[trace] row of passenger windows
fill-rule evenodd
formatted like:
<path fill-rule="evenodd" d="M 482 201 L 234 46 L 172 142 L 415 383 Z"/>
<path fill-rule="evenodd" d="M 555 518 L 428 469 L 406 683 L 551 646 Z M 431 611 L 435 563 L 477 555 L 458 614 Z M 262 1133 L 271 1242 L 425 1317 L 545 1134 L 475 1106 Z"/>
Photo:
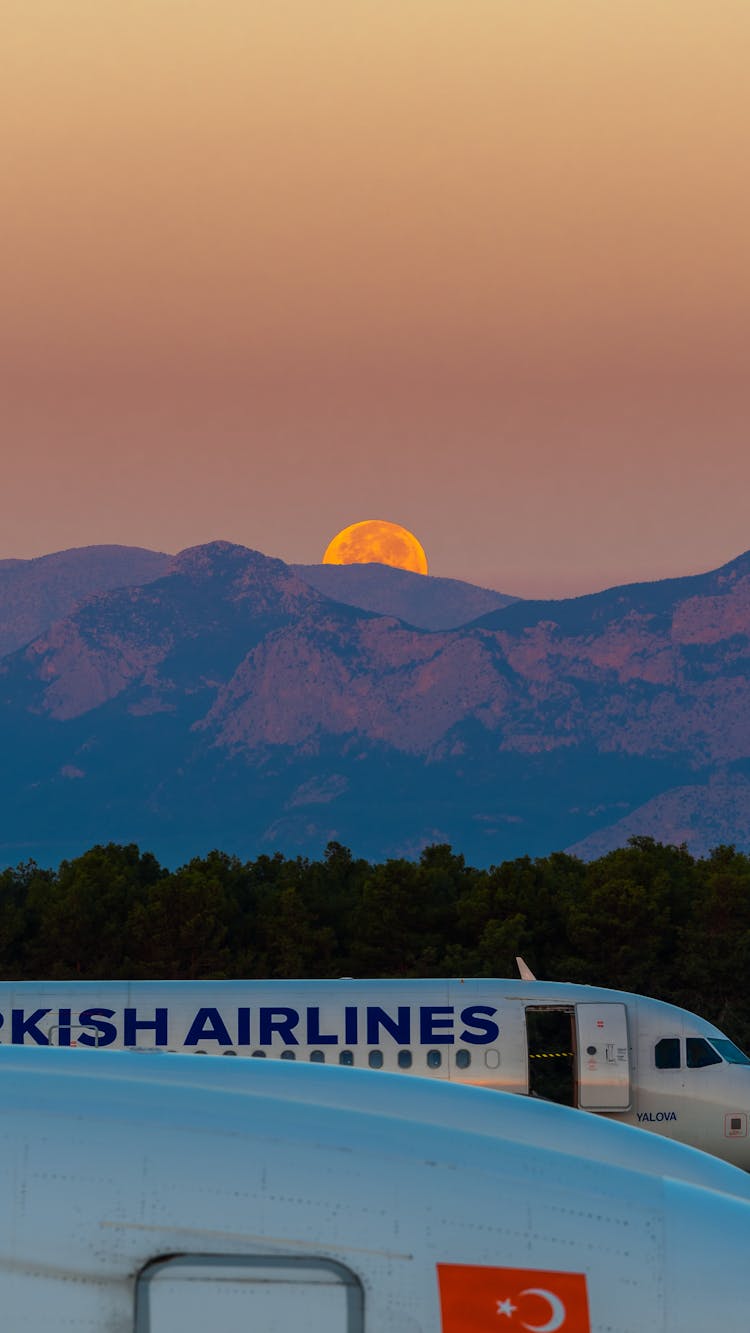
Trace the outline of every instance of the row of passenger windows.
<path fill-rule="evenodd" d="M 298 1060 L 297 1050 L 286 1048 L 277 1053 L 262 1049 L 254 1050 L 248 1054 L 256 1058 L 280 1058 L 284 1060 Z M 449 1053 L 436 1049 L 427 1050 L 425 1057 L 429 1069 L 438 1069 L 449 1063 Z M 484 1063 L 489 1070 L 498 1070 L 501 1064 L 500 1052 L 495 1047 L 484 1047 Z M 454 1067 L 465 1071 L 472 1063 L 472 1052 L 464 1048 L 458 1048 L 454 1054 Z M 397 1068 L 411 1070 L 416 1058 L 410 1050 L 400 1049 L 397 1053 Z M 367 1064 L 372 1068 L 383 1068 L 385 1063 L 383 1050 L 369 1050 Z M 306 1057 L 312 1063 L 325 1063 L 329 1053 L 334 1058 L 336 1053 L 313 1048 Z M 351 1067 L 356 1064 L 354 1051 L 345 1049 L 338 1052 L 338 1064 Z M 155 1053 L 166 1050 L 170 1053 L 175 1053 L 174 1048 L 149 1047 L 132 1047 L 135 1053 Z M 227 1047 L 219 1053 L 225 1056 L 237 1056 L 239 1051 Z M 192 1054 L 203 1055 L 214 1053 L 198 1047 Z M 477 1056 L 481 1063 L 481 1052 Z"/>
<path fill-rule="evenodd" d="M 439 1069 L 443 1063 L 443 1052 L 437 1049 L 431 1049 L 426 1052 L 426 1064 L 429 1069 Z M 471 1063 L 471 1051 L 459 1048 L 455 1053 L 454 1065 L 460 1069 L 467 1069 Z M 411 1069 L 413 1064 L 413 1055 L 411 1051 L 401 1048 L 397 1054 L 397 1067 L 401 1069 Z M 375 1069 L 382 1068 L 384 1064 L 384 1055 L 381 1049 L 373 1049 L 368 1052 L 368 1066 Z M 338 1051 L 338 1064 L 345 1066 L 355 1065 L 354 1052 L 347 1049 Z M 312 1049 L 309 1054 L 309 1061 L 315 1063 L 325 1063 L 327 1053 L 321 1049 Z M 297 1060 L 297 1054 L 295 1050 L 287 1048 L 280 1052 L 281 1060 Z M 266 1058 L 268 1054 L 266 1050 L 258 1049 L 251 1052 L 251 1056 L 257 1058 Z M 223 1055 L 236 1055 L 235 1050 L 224 1050 Z"/>

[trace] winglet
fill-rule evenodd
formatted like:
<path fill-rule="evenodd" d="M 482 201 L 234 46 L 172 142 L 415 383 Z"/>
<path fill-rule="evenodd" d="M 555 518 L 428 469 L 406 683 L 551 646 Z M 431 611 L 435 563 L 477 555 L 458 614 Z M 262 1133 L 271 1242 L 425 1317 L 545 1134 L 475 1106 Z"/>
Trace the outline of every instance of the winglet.
<path fill-rule="evenodd" d="M 515 960 L 519 971 L 520 978 L 525 981 L 533 981 L 537 980 L 534 974 L 524 961 L 522 957 L 517 956 Z"/>

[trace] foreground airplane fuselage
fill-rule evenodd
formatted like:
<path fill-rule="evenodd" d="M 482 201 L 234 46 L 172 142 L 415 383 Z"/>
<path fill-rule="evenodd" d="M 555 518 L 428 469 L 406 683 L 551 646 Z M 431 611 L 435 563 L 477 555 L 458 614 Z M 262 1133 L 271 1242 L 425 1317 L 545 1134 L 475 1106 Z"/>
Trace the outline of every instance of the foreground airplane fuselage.
<path fill-rule="evenodd" d="M 223 1060 L 139 1059 L 130 1054 L 7 1048 L 0 1051 L 3 1105 L 0 1162 L 0 1306 L 4 1333 L 46 1333 L 59 1329 L 125 1333 L 240 1333 L 486 1333 L 490 1329 L 521 1333 L 746 1333 L 750 1293 L 750 1191 L 745 1175 L 703 1154 L 539 1101 L 522 1109 L 519 1099 L 476 1089 L 431 1087 L 419 1079 L 374 1077 L 359 1070 Z M 601 1140 L 595 1158 L 589 1153 L 589 1136 Z M 651 1165 L 644 1171 L 637 1160 L 641 1146 Z M 622 1165 L 635 1147 L 635 1168 Z"/>
<path fill-rule="evenodd" d="M 273 1058 L 395 1071 L 540 1097 L 606 1115 L 707 1150 L 749 1170 L 750 1060 L 714 1026 L 691 1013 L 659 1001 L 617 991 L 562 983 L 489 979 L 392 981 L 343 979 L 334 981 L 76 982 L 0 983 L 0 1038 L 4 1043 L 178 1051 Z"/>

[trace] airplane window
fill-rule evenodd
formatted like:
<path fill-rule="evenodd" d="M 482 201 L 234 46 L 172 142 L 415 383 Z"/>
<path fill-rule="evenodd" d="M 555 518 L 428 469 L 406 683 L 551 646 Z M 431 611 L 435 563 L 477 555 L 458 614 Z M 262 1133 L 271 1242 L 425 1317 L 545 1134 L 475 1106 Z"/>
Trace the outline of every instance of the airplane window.
<path fill-rule="evenodd" d="M 688 1068 L 700 1068 L 721 1063 L 721 1056 L 715 1051 L 704 1038 L 688 1038 L 686 1040 L 686 1063 Z"/>
<path fill-rule="evenodd" d="M 406 1069 L 411 1068 L 413 1061 L 413 1059 L 411 1051 L 401 1049 L 398 1053 L 397 1061 L 399 1068 Z"/>
<path fill-rule="evenodd" d="M 309 1056 L 310 1062 L 322 1063 L 325 1062 L 325 1053 L 321 1050 L 316 1049 L 311 1051 Z"/>
<path fill-rule="evenodd" d="M 471 1053 L 465 1049 L 460 1049 L 456 1052 L 455 1059 L 456 1067 L 462 1069 L 468 1068 L 471 1062 Z"/>
<path fill-rule="evenodd" d="M 294 1050 L 287 1049 L 282 1050 L 280 1058 L 283 1060 L 296 1060 L 296 1054 Z"/>
<path fill-rule="evenodd" d="M 266 1052 L 263 1050 L 256 1050 L 252 1052 L 252 1057 L 257 1058 L 266 1058 Z"/>
<path fill-rule="evenodd" d="M 442 1061 L 442 1052 L 438 1050 L 430 1050 L 427 1054 L 427 1064 L 429 1068 L 434 1069 L 441 1067 Z"/>
<path fill-rule="evenodd" d="M 726 1062 L 734 1064 L 750 1065 L 750 1058 L 746 1055 L 731 1041 L 725 1038 L 719 1039 L 715 1038 L 711 1038 L 711 1044 L 719 1053 Z"/>
<path fill-rule="evenodd" d="M 657 1069 L 677 1069 L 681 1068 L 680 1049 L 680 1038 L 665 1038 L 656 1043 L 655 1050 L 655 1061 Z"/>
<path fill-rule="evenodd" d="M 237 1056 L 237 1052 L 232 1049 L 226 1049 L 221 1053 L 225 1056 Z"/>
<path fill-rule="evenodd" d="M 383 1064 L 383 1054 L 381 1050 L 371 1050 L 369 1053 L 368 1061 L 370 1068 L 382 1068 Z"/>
<path fill-rule="evenodd" d="M 339 1065 L 352 1066 L 354 1063 L 354 1058 L 351 1050 L 342 1050 L 339 1054 Z"/>

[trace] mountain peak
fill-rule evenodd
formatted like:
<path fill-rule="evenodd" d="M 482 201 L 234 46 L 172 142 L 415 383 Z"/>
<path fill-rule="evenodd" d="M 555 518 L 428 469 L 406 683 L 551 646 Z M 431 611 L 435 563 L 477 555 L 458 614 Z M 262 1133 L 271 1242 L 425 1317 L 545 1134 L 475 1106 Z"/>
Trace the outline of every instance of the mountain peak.
<path fill-rule="evenodd" d="M 287 567 L 281 560 L 267 556 L 257 550 L 224 540 L 216 540 L 186 548 L 174 555 L 169 573 L 181 573 L 197 579 L 235 573 L 246 572 L 250 569 L 281 574 Z"/>
<path fill-rule="evenodd" d="M 325 599 L 281 559 L 267 556 L 259 551 L 226 541 L 218 540 L 186 549 L 173 558 L 169 571 L 170 578 L 184 579 L 195 588 L 215 586 L 218 596 L 231 602 L 252 601 L 257 615 L 275 608 L 286 614 L 298 614 L 308 607 L 317 607 Z"/>

